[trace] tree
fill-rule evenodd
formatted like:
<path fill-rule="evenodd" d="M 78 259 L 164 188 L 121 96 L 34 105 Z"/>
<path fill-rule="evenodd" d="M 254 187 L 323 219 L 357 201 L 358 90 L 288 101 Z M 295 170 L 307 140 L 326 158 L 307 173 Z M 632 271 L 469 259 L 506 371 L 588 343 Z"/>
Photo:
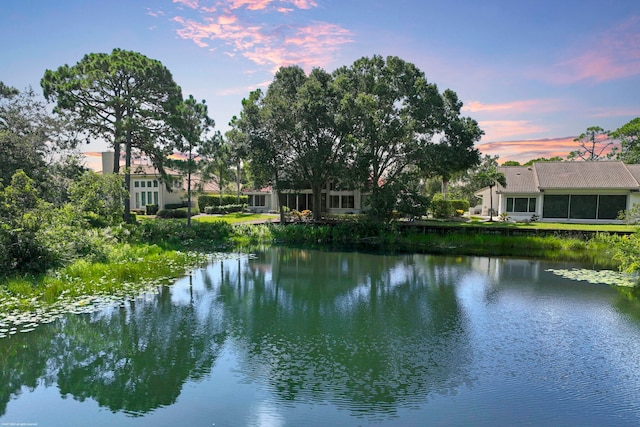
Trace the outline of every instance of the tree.
<path fill-rule="evenodd" d="M 616 130 L 610 135 L 621 142 L 621 148 L 617 158 L 626 163 L 633 164 L 640 163 L 640 117 L 637 117 Z"/>
<path fill-rule="evenodd" d="M 489 214 L 490 212 L 490 221 L 493 221 L 493 187 L 499 184 L 505 188 L 507 185 L 506 178 L 504 174 L 498 170 L 496 164 L 490 162 L 491 158 L 486 157 L 485 160 L 489 160 L 485 164 L 475 175 L 475 180 L 483 187 L 489 187 L 490 201 Z"/>
<path fill-rule="evenodd" d="M 199 102 L 191 95 L 178 107 L 176 118 L 178 122 L 175 126 L 179 129 L 178 143 L 177 147 L 180 151 L 187 152 L 188 157 L 185 166 L 187 174 L 187 225 L 191 227 L 192 189 L 192 173 L 197 170 L 195 160 L 200 150 L 204 152 L 210 149 L 207 145 L 212 142 L 207 142 L 207 138 L 212 131 L 215 123 L 208 115 L 208 110 L 205 101 Z"/>
<path fill-rule="evenodd" d="M 508 161 L 506 161 L 502 163 L 502 166 L 520 166 L 520 162 L 512 160 Z"/>
<path fill-rule="evenodd" d="M 51 115 L 32 88 L 19 91 L 0 82 L 0 151 L 2 155 L 0 159 L 0 182 L 8 185 L 13 175 L 19 170 L 25 170 L 34 183 L 43 199 L 59 206 L 67 202 L 67 185 L 84 170 L 76 152 L 68 148 L 69 135 L 65 127 L 66 123 Z"/>
<path fill-rule="evenodd" d="M 243 180 L 242 167 L 243 160 L 245 160 L 248 156 L 248 141 L 246 135 L 239 129 L 239 120 L 237 116 L 233 116 L 233 117 L 229 124 L 232 128 L 225 133 L 225 139 L 228 141 L 230 149 L 232 162 L 236 164 L 236 174 L 235 178 L 236 182 L 237 200 L 237 204 L 240 204 L 241 184 Z"/>
<path fill-rule="evenodd" d="M 333 76 L 320 69 L 314 69 L 303 84 L 298 90 L 296 102 L 292 109 L 297 125 L 294 132 L 295 137 L 289 141 L 290 151 L 292 155 L 291 164 L 293 168 L 289 171 L 288 176 L 294 187 L 311 188 L 313 201 L 313 216 L 316 221 L 321 218 L 322 196 L 322 190 L 326 187 L 327 183 L 339 175 L 345 169 L 346 141 L 340 135 L 335 121 L 339 104 L 339 98 L 333 83 Z"/>
<path fill-rule="evenodd" d="M 475 143 L 479 141 L 484 133 L 479 127 L 476 121 L 468 117 L 461 117 L 460 114 L 463 104 L 458 98 L 454 91 L 448 89 L 442 94 L 443 104 L 439 127 L 439 141 L 433 137 L 425 141 L 426 145 L 418 160 L 419 167 L 425 176 L 430 177 L 438 176 L 442 178 L 442 192 L 445 199 L 447 198 L 447 187 L 451 178 L 476 166 L 480 163 L 480 153 L 475 147 Z"/>
<path fill-rule="evenodd" d="M 587 161 L 597 161 L 605 158 L 610 159 L 616 155 L 617 149 L 615 142 L 611 139 L 609 131 L 605 131 L 602 127 L 592 126 L 573 141 L 578 142 L 580 148 L 569 153 L 566 159 L 573 160 L 581 159 Z M 607 149 L 610 152 L 606 153 Z"/>
<path fill-rule="evenodd" d="M 554 157 L 547 158 L 541 157 L 543 158 L 538 158 L 532 159 L 523 164 L 523 166 L 530 166 L 534 164 L 532 163 L 539 162 L 550 162 L 563 161 L 562 157 L 556 156 L 552 156 Z"/>
<path fill-rule="evenodd" d="M 416 66 L 397 57 L 386 57 L 375 56 L 370 58 L 357 59 L 351 67 L 343 67 L 335 71 L 334 76 L 341 98 L 340 108 L 337 116 L 342 135 L 349 141 L 351 152 L 351 180 L 356 186 L 365 183 L 372 193 L 371 201 L 383 200 L 375 194 L 386 185 L 393 186 L 415 161 L 421 147 L 421 141 L 428 141 L 436 133 L 439 122 L 439 114 L 443 109 L 443 100 L 435 85 L 428 83 L 423 73 Z"/>
<path fill-rule="evenodd" d="M 90 223 L 96 226 L 114 225 L 122 221 L 123 215 L 123 199 L 129 196 L 124 189 L 121 176 L 114 174 L 98 174 L 92 171 L 86 171 L 78 180 L 71 184 L 69 189 L 70 197 L 70 201 L 74 209 L 82 213 Z"/>
<path fill-rule="evenodd" d="M 86 54 L 75 66 L 63 65 L 55 71 L 47 70 L 41 82 L 45 98 L 56 103 L 55 112 L 69 115 L 78 129 L 84 130 L 90 137 L 103 138 L 111 144 L 115 151 L 113 173 L 119 173 L 121 145 L 125 146 L 125 187 L 128 193 L 130 189 L 130 170 L 132 149 L 137 148 L 149 156 L 156 168 L 166 177 L 163 164 L 167 154 L 173 151 L 174 136 L 169 125 L 171 117 L 182 100 L 181 92 L 168 69 L 159 62 L 136 52 L 114 49 L 111 54 L 101 53 Z M 124 221 L 129 221 L 130 198 L 124 200 Z"/>
<path fill-rule="evenodd" d="M 314 218 L 318 219 L 321 214 L 321 191 L 337 169 L 336 164 L 341 157 L 341 140 L 338 136 L 334 122 L 338 99 L 332 85 L 332 76 L 321 69 L 314 69 L 308 77 L 299 66 L 281 67 L 276 74 L 265 95 L 257 91 L 253 93 L 248 100 L 243 101 L 243 112 L 238 122 L 240 129 L 246 134 L 251 169 L 255 182 L 260 185 L 271 183 L 278 194 L 284 189 L 301 188 L 312 188 Z"/>

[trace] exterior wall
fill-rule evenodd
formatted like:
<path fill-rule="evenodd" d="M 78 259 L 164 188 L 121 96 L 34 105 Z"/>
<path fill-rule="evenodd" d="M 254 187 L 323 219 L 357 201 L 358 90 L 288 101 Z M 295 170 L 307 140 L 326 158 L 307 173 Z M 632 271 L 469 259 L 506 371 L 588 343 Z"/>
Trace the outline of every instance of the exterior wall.
<path fill-rule="evenodd" d="M 541 218 L 542 214 L 542 196 L 539 194 L 500 194 L 499 197 L 500 200 L 498 208 L 498 214 L 507 213 L 512 220 L 519 222 L 531 220 L 532 216 L 535 215 Z M 518 211 L 514 202 L 512 207 L 508 200 L 509 199 L 527 199 L 527 207 L 526 211 Z M 531 202 L 531 198 L 536 207 L 530 212 Z"/>
<path fill-rule="evenodd" d="M 490 212 L 489 208 L 493 207 L 494 216 L 498 215 L 500 211 L 499 209 L 500 203 L 501 195 L 497 194 L 497 189 L 495 185 L 491 190 L 487 187 L 475 193 L 476 197 L 481 197 L 482 201 L 482 206 L 481 215 L 485 216 L 489 216 Z M 490 190 L 493 194 L 493 202 L 492 206 L 490 206 L 491 203 Z"/>
<path fill-rule="evenodd" d="M 145 204 L 156 204 L 156 197 L 159 208 L 162 209 L 168 204 L 177 204 L 183 202 L 186 193 L 178 182 L 171 192 L 167 190 L 164 183 L 160 181 L 158 176 L 152 175 L 131 175 L 130 205 L 132 209 L 145 209 Z M 142 193 L 146 193 L 143 198 Z M 151 195 L 151 200 L 148 199 Z M 142 186 L 144 182 L 144 187 Z"/>
<path fill-rule="evenodd" d="M 323 212 L 334 214 L 359 213 L 363 211 L 363 196 L 360 191 L 333 191 L 323 190 L 323 196 L 324 200 L 323 205 Z M 300 211 L 311 208 L 312 200 L 312 194 L 311 190 L 303 190 L 294 192 L 284 192 L 280 195 L 283 199 L 283 204 L 292 210 L 296 210 Z M 276 191 L 270 192 L 251 191 L 243 193 L 249 196 L 265 196 L 265 206 L 255 205 L 255 199 L 251 200 L 247 207 L 250 212 L 265 213 L 271 211 L 277 211 L 279 207 Z"/>

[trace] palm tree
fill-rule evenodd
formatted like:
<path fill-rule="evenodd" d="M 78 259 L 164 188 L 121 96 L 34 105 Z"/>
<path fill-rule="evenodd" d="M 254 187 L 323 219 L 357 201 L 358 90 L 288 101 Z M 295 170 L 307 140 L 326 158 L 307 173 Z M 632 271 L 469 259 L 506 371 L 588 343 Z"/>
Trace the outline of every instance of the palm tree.
<path fill-rule="evenodd" d="M 490 206 L 489 210 L 490 214 L 490 222 L 493 221 L 493 216 L 492 218 L 493 210 L 493 190 L 492 192 L 493 187 L 499 184 L 506 188 L 507 183 L 505 175 L 497 169 L 496 165 L 490 165 L 487 169 L 480 171 L 476 176 L 481 183 L 483 187 L 489 186 L 490 202 Z"/>

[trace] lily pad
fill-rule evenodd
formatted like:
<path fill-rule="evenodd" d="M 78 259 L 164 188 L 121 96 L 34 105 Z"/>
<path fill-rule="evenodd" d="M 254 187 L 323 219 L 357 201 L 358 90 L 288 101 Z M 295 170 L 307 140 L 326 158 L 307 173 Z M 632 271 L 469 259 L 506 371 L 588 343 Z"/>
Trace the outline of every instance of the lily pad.
<path fill-rule="evenodd" d="M 613 286 L 632 287 L 638 286 L 639 282 L 639 276 L 610 270 L 571 269 L 548 269 L 547 271 L 562 277 L 573 280 L 584 281 L 594 284 L 604 284 Z"/>

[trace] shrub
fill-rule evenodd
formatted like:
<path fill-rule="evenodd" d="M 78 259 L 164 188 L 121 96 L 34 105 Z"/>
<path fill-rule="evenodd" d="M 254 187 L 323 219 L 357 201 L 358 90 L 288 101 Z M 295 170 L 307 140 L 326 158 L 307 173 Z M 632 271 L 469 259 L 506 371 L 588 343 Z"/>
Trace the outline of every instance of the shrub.
<path fill-rule="evenodd" d="M 187 207 L 187 203 L 185 200 L 184 202 L 178 203 L 171 203 L 165 204 L 164 210 L 171 210 L 176 209 L 183 208 Z"/>
<path fill-rule="evenodd" d="M 214 206 L 218 207 L 220 206 L 237 205 L 238 196 L 229 194 L 225 195 L 222 195 L 222 199 L 219 195 L 210 195 L 202 195 L 198 197 L 198 205 L 200 212 L 205 213 L 206 207 L 210 206 Z M 240 205 L 247 204 L 248 202 L 248 196 L 244 195 L 240 195 Z"/>
<path fill-rule="evenodd" d="M 161 209 L 156 213 L 156 217 L 165 219 L 170 218 L 187 218 L 189 213 L 185 210 L 181 209 Z"/>
<path fill-rule="evenodd" d="M 146 215 L 155 215 L 158 211 L 159 208 L 157 204 L 149 204 L 145 206 L 146 210 Z"/>
<path fill-rule="evenodd" d="M 233 205 L 215 206 L 209 206 L 205 207 L 204 212 L 206 214 L 224 214 L 237 212 L 241 212 L 245 209 L 245 205 L 231 204 Z"/>
<path fill-rule="evenodd" d="M 470 205 L 468 201 L 463 199 L 453 200 L 444 200 L 444 196 L 440 193 L 433 196 L 431 203 L 431 209 L 432 215 L 436 218 L 449 218 L 455 216 L 460 216 L 457 211 L 465 212 L 469 209 Z"/>

